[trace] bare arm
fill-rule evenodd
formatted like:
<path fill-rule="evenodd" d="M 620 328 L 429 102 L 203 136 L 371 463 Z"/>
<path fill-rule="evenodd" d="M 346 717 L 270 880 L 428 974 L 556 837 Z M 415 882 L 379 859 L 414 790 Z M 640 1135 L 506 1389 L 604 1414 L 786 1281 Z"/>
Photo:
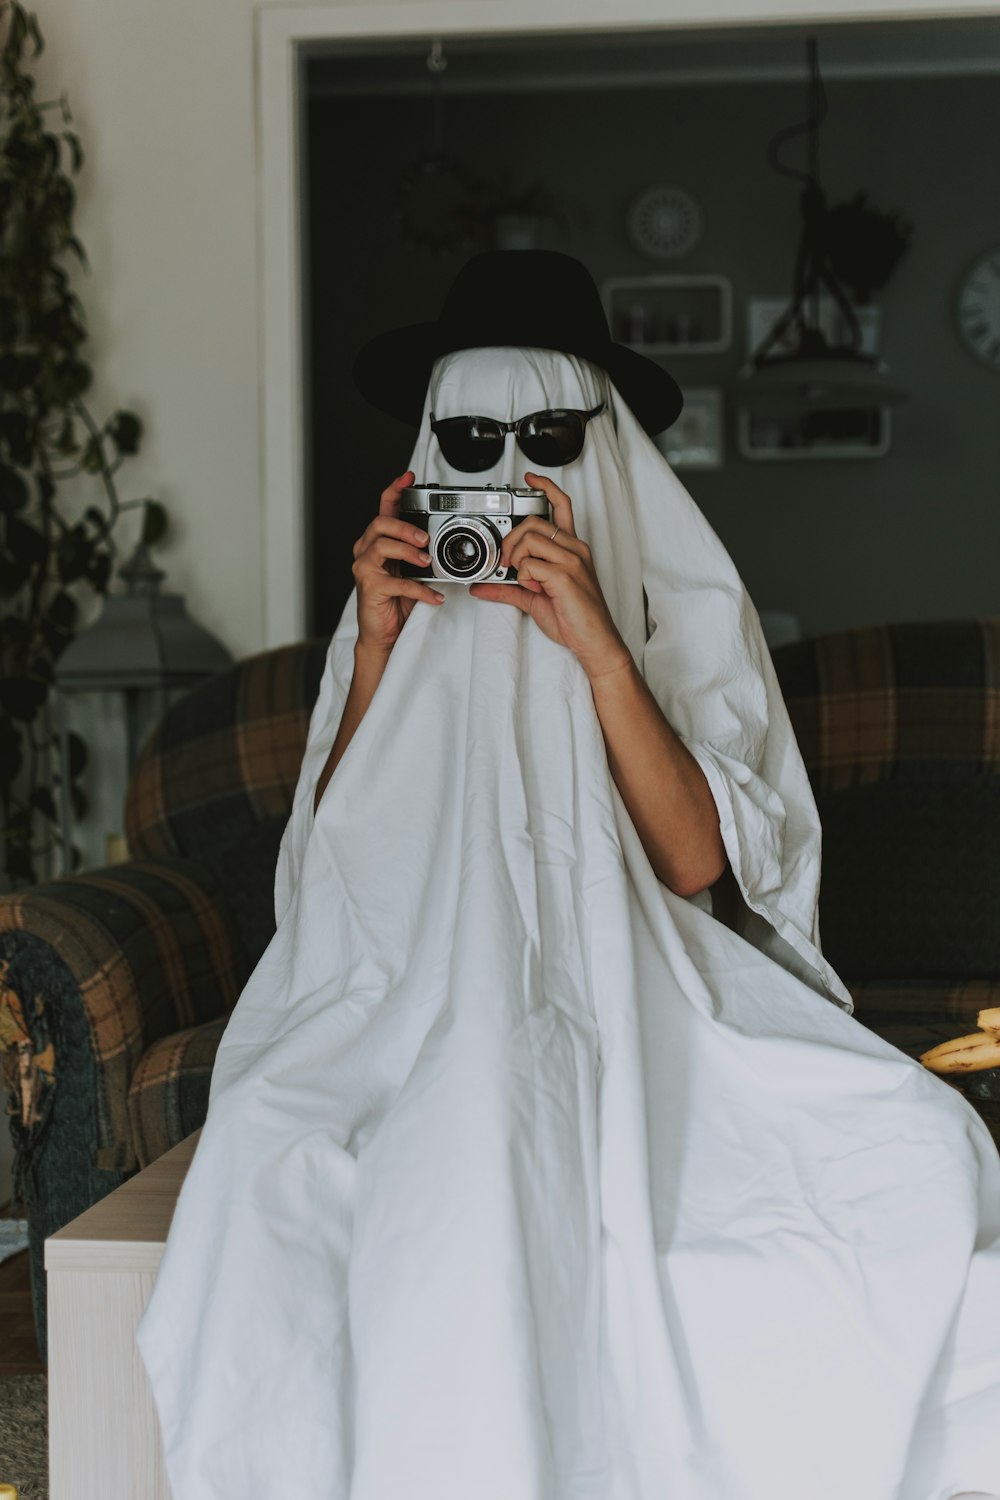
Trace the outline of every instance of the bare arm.
<path fill-rule="evenodd" d="M 679 895 L 692 896 L 716 882 L 727 866 L 716 806 L 703 771 L 664 716 L 632 658 L 613 621 L 597 577 L 589 545 L 575 534 L 571 499 L 551 478 L 527 471 L 524 480 L 547 491 L 557 526 L 534 515 L 523 520 L 504 538 L 500 560 L 517 568 L 518 584 L 474 584 L 469 591 L 476 597 L 511 604 L 528 613 L 544 634 L 573 650 L 588 676 L 607 749 L 611 771 L 657 877 Z"/>
<path fill-rule="evenodd" d="M 354 672 L 338 730 L 328 758 L 318 779 L 314 800 L 314 814 L 317 809 L 324 790 L 363 717 L 380 682 L 388 659 L 388 654 L 375 649 L 366 650 L 358 643 L 354 651 Z"/>
<path fill-rule="evenodd" d="M 590 677 L 591 687 L 605 740 L 611 772 L 657 877 L 678 895 L 692 895 L 712 885 L 729 866 L 720 831 L 717 807 L 701 767 L 672 729 L 630 655 L 621 665 Z"/>
<path fill-rule="evenodd" d="M 373 698 L 396 640 L 416 601 L 422 600 L 439 606 L 444 597 L 441 592 L 416 579 L 400 577 L 400 562 L 426 564 L 430 557 L 422 549 L 428 541 L 427 532 L 399 518 L 402 491 L 414 480 L 413 471 L 407 470 L 382 491 L 378 513 L 354 545 L 352 571 L 357 592 L 358 636 L 354 651 L 354 671 L 337 733 L 326 763 L 318 779 L 313 804 L 314 816 L 326 787 Z"/>

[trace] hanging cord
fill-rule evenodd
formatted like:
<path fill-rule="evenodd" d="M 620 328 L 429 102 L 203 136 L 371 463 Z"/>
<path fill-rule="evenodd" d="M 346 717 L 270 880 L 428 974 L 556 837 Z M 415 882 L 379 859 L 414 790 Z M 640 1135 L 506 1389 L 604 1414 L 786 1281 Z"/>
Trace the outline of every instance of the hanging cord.
<path fill-rule="evenodd" d="M 441 40 L 435 37 L 432 42 L 431 49 L 426 59 L 426 66 L 432 77 L 432 96 L 433 104 L 431 153 L 434 160 L 442 156 L 443 144 L 443 75 L 448 65 Z"/>
<path fill-rule="evenodd" d="M 770 141 L 767 148 L 767 162 L 776 172 L 807 184 L 816 182 L 818 177 L 818 129 L 828 115 L 828 103 L 825 87 L 819 70 L 817 41 L 813 35 L 806 42 L 809 82 L 807 88 L 807 101 L 808 117 L 805 121 L 792 124 L 779 130 Z M 781 159 L 782 148 L 791 140 L 803 134 L 808 134 L 809 163 L 806 171 L 784 164 Z"/>
<path fill-rule="evenodd" d="M 820 336 L 820 302 L 821 286 L 826 288 L 838 306 L 849 331 L 851 349 L 857 353 L 861 344 L 861 327 L 853 306 L 836 277 L 830 263 L 827 239 L 827 204 L 819 179 L 818 131 L 828 114 L 828 99 L 820 71 L 816 38 L 812 35 L 806 42 L 808 72 L 806 120 L 784 127 L 773 136 L 767 147 L 767 161 L 774 171 L 803 183 L 801 198 L 802 231 L 795 260 L 792 300 L 756 353 L 754 362 L 760 362 L 791 328 L 796 331 L 800 349 Z M 788 142 L 804 134 L 808 137 L 808 163 L 806 171 L 783 163 L 781 152 Z M 806 316 L 806 299 L 811 299 L 811 325 Z"/>

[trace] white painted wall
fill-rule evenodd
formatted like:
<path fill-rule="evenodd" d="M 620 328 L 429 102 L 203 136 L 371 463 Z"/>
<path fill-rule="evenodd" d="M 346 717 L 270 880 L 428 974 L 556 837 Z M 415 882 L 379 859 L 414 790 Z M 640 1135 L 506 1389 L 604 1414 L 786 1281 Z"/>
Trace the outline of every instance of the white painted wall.
<path fill-rule="evenodd" d="M 47 45 L 34 64 L 40 100 L 66 92 L 87 160 L 77 179 L 77 228 L 93 270 L 74 273 L 74 285 L 86 309 L 95 382 L 87 399 L 100 421 L 117 405 L 134 407 L 147 425 L 141 452 L 119 470 L 123 498 L 155 495 L 167 506 L 174 528 L 157 553 L 168 575 L 164 586 L 186 594 L 190 612 L 239 655 L 261 646 L 261 499 L 257 482 L 257 334 L 252 53 L 252 6 L 248 0 L 213 0 L 212 5 L 132 3 L 127 0 L 61 0 L 35 10 Z M 135 515 L 123 534 L 132 541 Z"/>

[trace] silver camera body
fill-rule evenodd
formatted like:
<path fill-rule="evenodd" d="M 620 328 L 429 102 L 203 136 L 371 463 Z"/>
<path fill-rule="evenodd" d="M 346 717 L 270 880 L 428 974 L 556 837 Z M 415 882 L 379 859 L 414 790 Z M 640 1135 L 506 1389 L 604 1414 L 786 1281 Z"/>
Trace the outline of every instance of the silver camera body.
<path fill-rule="evenodd" d="M 415 485 L 401 492 L 400 518 L 420 527 L 430 536 L 425 548 L 430 555 L 430 564 L 421 566 L 400 561 L 401 576 L 430 581 L 469 584 L 479 582 L 517 582 L 517 569 L 500 564 L 500 550 L 504 537 L 526 516 L 537 515 L 552 520 L 551 506 L 543 490 L 510 486 L 455 486 L 436 484 Z"/>

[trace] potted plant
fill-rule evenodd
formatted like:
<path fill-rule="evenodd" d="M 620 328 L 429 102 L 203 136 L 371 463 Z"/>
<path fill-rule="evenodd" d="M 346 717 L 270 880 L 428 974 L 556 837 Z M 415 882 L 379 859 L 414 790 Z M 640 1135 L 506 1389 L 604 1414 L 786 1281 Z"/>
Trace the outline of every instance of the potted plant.
<path fill-rule="evenodd" d="M 481 180 L 473 191 L 469 214 L 494 249 L 534 248 L 537 244 L 542 223 L 547 220 L 555 224 L 563 233 L 567 232 L 568 224 L 560 202 L 541 178 L 522 185 L 515 184 L 511 170 L 505 167 L 495 177 Z"/>
<path fill-rule="evenodd" d="M 88 270 L 85 250 L 73 231 L 74 189 L 67 171 L 78 174 L 84 158 L 65 97 L 39 104 L 23 60 L 30 41 L 35 58 L 45 46 L 36 19 L 15 0 L 0 0 L 0 840 L 0 880 L 11 889 L 46 876 L 45 862 L 56 845 L 57 809 L 52 700 L 55 661 L 74 635 L 81 606 L 106 593 L 116 552 L 113 531 L 122 512 L 143 506 L 143 541 L 155 541 L 166 527 L 164 509 L 153 499 L 120 500 L 114 477 L 121 463 L 138 450 L 142 428 L 136 413 L 118 409 L 99 425 L 83 398 L 92 381 L 92 369 L 79 352 L 87 337 L 83 308 L 71 287 L 65 263 L 71 254 Z M 87 803 L 78 779 L 88 756 L 81 736 L 71 735 L 70 790 L 75 816 L 82 817 Z M 46 114 L 58 109 L 62 127 L 49 128 Z"/>

